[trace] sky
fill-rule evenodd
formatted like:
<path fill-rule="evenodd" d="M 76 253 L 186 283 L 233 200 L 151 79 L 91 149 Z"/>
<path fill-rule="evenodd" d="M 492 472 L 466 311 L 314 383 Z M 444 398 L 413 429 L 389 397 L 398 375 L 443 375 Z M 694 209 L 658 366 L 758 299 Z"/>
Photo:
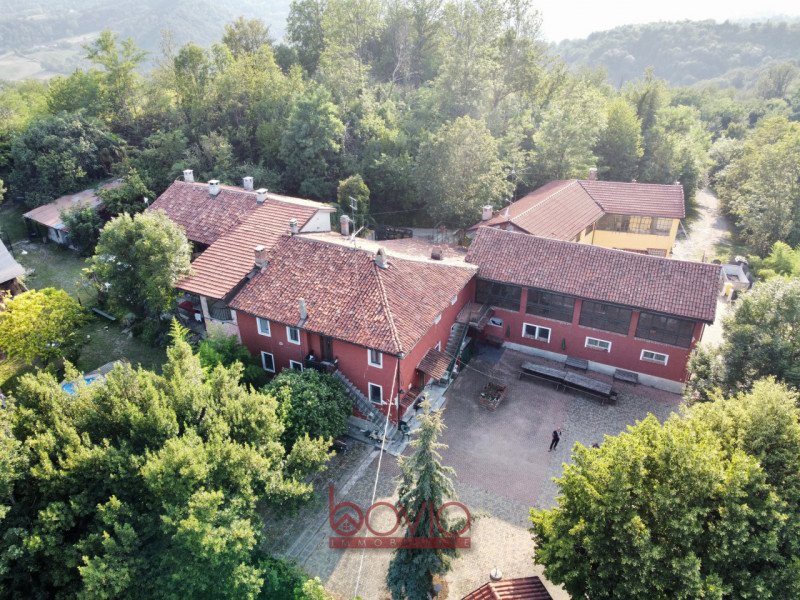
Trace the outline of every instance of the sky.
<path fill-rule="evenodd" d="M 556 42 L 566 39 L 583 38 L 595 31 L 607 30 L 621 25 L 659 21 L 692 20 L 714 19 L 718 21 L 768 18 L 776 15 L 800 18 L 800 2 L 795 0 L 698 0 L 539 0 L 534 2 L 543 17 L 542 33 L 546 40 Z"/>

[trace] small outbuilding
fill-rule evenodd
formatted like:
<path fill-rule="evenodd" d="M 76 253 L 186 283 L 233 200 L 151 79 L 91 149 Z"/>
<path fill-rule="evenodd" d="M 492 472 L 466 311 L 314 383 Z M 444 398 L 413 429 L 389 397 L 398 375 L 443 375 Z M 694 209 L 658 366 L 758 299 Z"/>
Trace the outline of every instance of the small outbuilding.
<path fill-rule="evenodd" d="M 25 272 L 24 268 L 16 261 L 4 244 L 0 240 L 0 292 L 9 291 L 14 294 L 24 289 L 19 279 Z"/>
<path fill-rule="evenodd" d="M 88 206 L 96 210 L 102 208 L 102 200 L 98 195 L 99 190 L 116 188 L 122 184 L 121 180 L 115 180 L 101 185 L 97 188 L 92 188 L 73 194 L 65 195 L 50 203 L 34 208 L 23 215 L 28 224 L 29 232 L 44 229 L 44 237 L 62 245 L 70 246 L 68 233 L 62 219 L 62 214 L 69 209 Z"/>

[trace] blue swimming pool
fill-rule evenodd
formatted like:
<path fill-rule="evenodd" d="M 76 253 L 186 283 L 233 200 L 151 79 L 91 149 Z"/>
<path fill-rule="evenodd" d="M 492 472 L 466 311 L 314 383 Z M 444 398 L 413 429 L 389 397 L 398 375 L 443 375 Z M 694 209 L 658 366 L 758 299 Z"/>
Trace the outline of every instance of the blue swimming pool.
<path fill-rule="evenodd" d="M 73 395 L 75 394 L 75 390 L 76 382 L 66 382 L 60 385 L 68 394 Z M 84 382 L 88 385 L 101 378 L 99 375 L 90 375 L 83 377 Z"/>

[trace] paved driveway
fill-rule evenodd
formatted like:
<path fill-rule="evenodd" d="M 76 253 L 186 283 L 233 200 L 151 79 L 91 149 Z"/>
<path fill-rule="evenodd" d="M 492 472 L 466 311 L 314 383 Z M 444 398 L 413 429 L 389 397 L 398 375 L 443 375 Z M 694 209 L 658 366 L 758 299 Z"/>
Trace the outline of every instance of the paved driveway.
<path fill-rule="evenodd" d="M 530 356 L 506 349 L 495 359 L 493 355 L 477 356 L 450 389 L 445 412 L 446 429 L 443 440 L 449 447 L 443 453 L 445 463 L 456 469 L 460 485 L 471 486 L 527 506 L 550 507 L 555 505 L 555 487 L 550 480 L 561 473 L 563 463 L 569 459 L 570 449 L 576 441 L 589 446 L 602 442 L 605 434 L 615 435 L 652 412 L 662 421 L 680 405 L 680 397 L 660 390 L 613 382 L 621 397 L 615 405 L 606 405 L 573 393 L 557 391 L 549 384 L 518 378 L 521 362 L 533 360 Z M 507 387 L 505 398 L 494 413 L 479 405 L 479 394 L 490 377 L 494 377 Z M 561 429 L 563 433 L 560 444 L 554 452 L 548 452 L 553 429 Z M 611 381 L 610 377 L 590 372 L 590 376 Z M 544 365 L 548 361 L 535 359 Z"/>

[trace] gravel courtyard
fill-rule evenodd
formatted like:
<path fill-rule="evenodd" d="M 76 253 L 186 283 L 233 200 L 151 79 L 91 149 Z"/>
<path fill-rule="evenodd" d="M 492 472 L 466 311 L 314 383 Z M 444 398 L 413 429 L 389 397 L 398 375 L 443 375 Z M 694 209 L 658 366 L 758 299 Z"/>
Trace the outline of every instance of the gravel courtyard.
<path fill-rule="evenodd" d="M 460 499 L 478 519 L 470 530 L 471 548 L 462 551 L 447 579 L 449 599 L 455 600 L 488 581 L 488 573 L 498 567 L 506 578 L 541 575 L 542 569 L 531 562 L 534 549 L 530 536 L 528 514 L 531 507 L 554 507 L 557 489 L 551 478 L 559 476 L 575 442 L 586 444 L 601 443 L 605 434 L 615 435 L 651 412 L 662 420 L 679 407 L 680 397 L 659 390 L 615 382 L 620 397 L 616 405 L 604 405 L 577 395 L 555 391 L 551 385 L 518 378 L 520 364 L 533 358 L 511 350 L 486 349 L 476 356 L 449 389 L 444 416 L 447 427 L 442 440 L 449 447 L 442 451 L 444 463 L 457 470 L 456 487 Z M 358 594 L 367 600 L 390 598 L 383 583 L 391 555 L 389 550 L 338 550 L 327 547 L 331 531 L 327 519 L 327 498 L 292 522 L 292 533 L 271 549 L 295 559 L 309 572 L 321 578 L 329 590 L 344 599 L 353 597 L 357 575 L 361 571 Z M 367 508 L 376 482 L 377 453 L 365 447 L 358 447 L 336 473 L 336 502 L 349 501 Z M 396 460 L 388 454 L 383 457 L 376 490 L 376 501 L 395 502 L 398 471 Z M 506 396 L 495 411 L 490 411 L 479 404 L 479 394 L 490 377 L 507 386 Z M 553 429 L 563 429 L 562 441 L 553 453 L 547 451 Z M 567 600 L 565 591 L 544 580 L 554 599 Z M 386 516 L 376 512 L 378 523 Z M 602 375 L 589 373 L 599 379 L 609 379 Z"/>

